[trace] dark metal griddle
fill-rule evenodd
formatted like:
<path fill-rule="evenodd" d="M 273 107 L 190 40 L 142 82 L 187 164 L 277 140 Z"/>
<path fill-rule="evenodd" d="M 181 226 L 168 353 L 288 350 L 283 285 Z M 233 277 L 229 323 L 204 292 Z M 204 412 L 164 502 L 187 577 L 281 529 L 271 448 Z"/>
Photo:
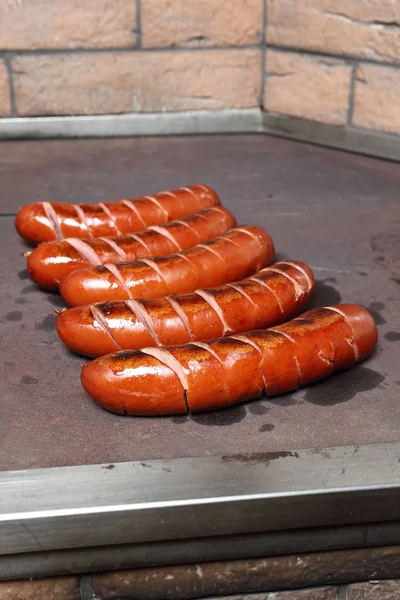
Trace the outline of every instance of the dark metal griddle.
<path fill-rule="evenodd" d="M 399 302 L 400 266 L 400 165 L 270 137 L 229 135 L 204 137 L 8 142 L 0 144 L 0 232 L 2 243 L 2 257 L 0 270 L 1 368 L 0 470 L 41 468 L 151 459 L 282 451 L 294 449 L 390 442 L 399 440 L 400 422 L 399 398 L 400 386 L 399 352 L 400 330 Z M 378 322 L 380 338 L 375 354 L 366 363 L 314 386 L 281 397 L 259 400 L 223 411 L 187 417 L 157 418 L 118 417 L 99 408 L 82 390 L 79 378 L 83 358 L 69 353 L 57 337 L 52 309 L 64 306 L 58 295 L 39 290 L 28 278 L 22 253 L 28 249 L 15 233 L 13 216 L 24 203 L 47 199 L 68 202 L 95 202 L 135 196 L 198 182 L 208 183 L 218 191 L 224 205 L 233 211 L 240 223 L 253 223 L 265 227 L 275 240 L 278 257 L 297 258 L 313 266 L 318 283 L 312 306 L 354 301 L 369 308 Z"/>

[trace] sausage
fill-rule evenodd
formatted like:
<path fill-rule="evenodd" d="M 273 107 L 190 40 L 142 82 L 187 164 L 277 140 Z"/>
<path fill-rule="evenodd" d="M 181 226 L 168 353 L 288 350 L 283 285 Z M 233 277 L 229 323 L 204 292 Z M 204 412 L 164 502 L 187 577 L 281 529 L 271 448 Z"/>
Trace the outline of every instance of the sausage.
<path fill-rule="evenodd" d="M 84 204 L 69 204 L 45 202 L 32 203 L 21 208 L 16 217 L 15 226 L 20 236 L 31 242 L 38 243 L 45 241 L 58 240 L 68 237 L 85 238 L 120 235 L 142 230 L 152 225 L 163 224 L 220 204 L 219 198 L 215 191 L 206 185 L 195 185 L 188 187 L 181 187 L 173 191 L 164 191 L 151 196 L 146 196 L 136 199 L 123 199 L 112 203 Z"/>
<path fill-rule="evenodd" d="M 217 206 L 162 226 L 152 226 L 142 232 L 122 236 L 97 238 L 84 240 L 77 238 L 67 238 L 63 240 L 46 242 L 42 243 L 29 254 L 27 261 L 27 267 L 31 278 L 39 285 L 46 288 L 57 289 L 61 281 L 70 273 L 80 268 L 107 263 L 127 262 L 150 257 L 167 255 L 174 252 L 188 249 L 199 243 L 204 242 L 224 233 L 236 225 L 235 217 L 227 209 Z"/>
<path fill-rule="evenodd" d="M 196 341 L 209 340 L 255 329 L 264 328 L 286 321 L 302 311 L 310 297 L 315 286 L 313 274 L 309 266 L 297 261 L 281 261 L 260 271 L 254 276 L 237 283 L 217 288 L 199 290 L 185 296 L 174 296 L 153 300 L 125 300 L 75 307 L 60 313 L 57 322 L 57 332 L 64 343 L 73 351 L 90 356 L 99 356 L 125 349 L 139 349 L 143 347 L 176 345 Z"/>
<path fill-rule="evenodd" d="M 254 273 L 274 260 L 274 246 L 271 238 L 263 229 L 253 226 L 234 228 L 222 236 L 204 244 L 200 244 L 187 251 L 153 259 L 143 259 L 130 263 L 110 264 L 78 270 L 67 276 L 61 283 L 60 288 L 61 294 L 68 305 L 76 306 L 103 301 L 122 300 L 135 298 L 146 299 L 159 298 L 166 295 L 188 293 L 202 287 L 216 287 L 231 281 L 236 281 Z"/>
<path fill-rule="evenodd" d="M 263 392 L 268 396 L 284 393 L 327 377 L 333 372 L 347 368 L 364 359 L 373 351 L 377 341 L 377 328 L 371 315 L 363 308 L 349 303 L 309 311 L 288 322 L 270 329 L 219 339 L 210 343 L 198 342 L 167 348 L 145 348 L 141 350 L 122 351 L 95 359 L 83 367 L 81 378 L 84 389 L 104 408 L 115 413 L 146 416 L 155 415 L 180 414 L 218 409 L 260 397 Z"/>

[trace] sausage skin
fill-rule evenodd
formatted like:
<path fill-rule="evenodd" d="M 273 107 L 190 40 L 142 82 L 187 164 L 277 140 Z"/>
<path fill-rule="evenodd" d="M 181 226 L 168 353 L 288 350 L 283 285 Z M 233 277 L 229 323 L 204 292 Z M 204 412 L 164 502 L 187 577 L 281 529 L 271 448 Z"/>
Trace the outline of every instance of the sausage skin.
<path fill-rule="evenodd" d="M 225 208 L 217 206 L 162 226 L 152 226 L 145 230 L 136 234 L 129 234 L 122 236 L 106 237 L 83 240 L 76 238 L 67 238 L 63 240 L 46 242 L 42 243 L 29 254 L 27 261 L 28 272 L 33 281 L 42 287 L 53 289 L 58 289 L 60 282 L 70 273 L 78 269 L 106 263 L 128 262 L 143 258 L 167 255 L 177 251 L 185 250 L 225 233 L 236 225 L 235 217 Z"/>
<path fill-rule="evenodd" d="M 45 202 L 32 203 L 21 208 L 16 217 L 15 226 L 20 236 L 31 242 L 37 243 L 60 239 L 67 237 L 86 238 L 121 235 L 142 230 L 152 225 L 163 224 L 220 204 L 219 198 L 215 191 L 206 185 L 194 185 L 189 187 L 182 187 L 172 191 L 164 191 L 151 196 L 146 196 L 136 199 L 123 199 L 112 203 L 84 204 L 69 204 Z"/>
<path fill-rule="evenodd" d="M 139 349 L 144 347 L 177 345 L 196 341 L 209 340 L 251 330 L 264 328 L 284 322 L 298 314 L 303 310 L 315 287 L 313 273 L 306 264 L 296 261 L 281 261 L 260 271 L 254 276 L 236 283 L 217 288 L 199 290 L 191 294 L 180 296 L 172 296 L 155 300 L 125 300 L 75 307 L 60 313 L 57 322 L 57 332 L 61 339 L 70 349 L 83 355 L 95 357 L 126 349 Z"/>
<path fill-rule="evenodd" d="M 219 409 L 260 397 L 264 391 L 267 396 L 284 393 L 327 377 L 333 372 L 350 367 L 368 356 L 373 350 L 377 341 L 377 328 L 371 315 L 363 308 L 349 303 L 309 311 L 288 322 L 270 329 L 219 339 L 210 343 L 198 342 L 167 348 L 144 348 L 140 350 L 123 351 L 95 359 L 83 367 L 81 377 L 83 388 L 104 408 L 115 413 L 145 416 L 179 414 Z"/>
<path fill-rule="evenodd" d="M 108 264 L 74 271 L 61 282 L 60 288 L 61 294 L 69 307 L 95 303 L 100 301 L 126 300 L 134 298 L 152 299 L 174 294 L 188 293 L 203 287 L 215 287 L 244 278 L 273 262 L 275 252 L 272 240 L 263 229 L 253 226 L 245 226 L 231 230 L 222 236 L 186 251 L 152 259 L 143 259 L 130 263 Z"/>

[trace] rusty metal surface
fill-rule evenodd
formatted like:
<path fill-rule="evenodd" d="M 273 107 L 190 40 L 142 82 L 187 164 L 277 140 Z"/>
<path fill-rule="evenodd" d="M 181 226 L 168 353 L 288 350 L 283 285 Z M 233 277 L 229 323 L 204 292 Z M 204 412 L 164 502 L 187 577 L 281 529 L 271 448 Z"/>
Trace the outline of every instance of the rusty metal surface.
<path fill-rule="evenodd" d="M 262 136 L 214 136 L 200 137 L 108 140 L 5 142 L 0 145 L 0 232 L 3 254 L 0 269 L 1 359 L 2 417 L 0 421 L 0 470 L 124 461 L 144 459 L 276 451 L 298 448 L 397 441 L 400 428 L 399 404 L 400 376 L 398 356 L 400 335 L 399 297 L 400 269 L 400 168 L 396 164 Z M 215 413 L 183 417 L 142 419 L 119 417 L 103 411 L 86 396 L 78 379 L 83 359 L 65 350 L 55 332 L 55 318 L 47 315 L 63 304 L 59 296 L 38 290 L 27 278 L 22 252 L 28 248 L 15 234 L 12 215 L 20 205 L 40 199 L 93 202 L 149 193 L 199 181 L 215 186 L 225 206 L 234 211 L 239 222 L 260 224 L 274 236 L 279 257 L 297 258 L 311 264 L 319 283 L 312 305 L 334 304 L 342 301 L 357 302 L 370 308 L 378 322 L 380 337 L 376 353 L 362 365 L 309 388 L 277 398 L 261 400 Z"/>

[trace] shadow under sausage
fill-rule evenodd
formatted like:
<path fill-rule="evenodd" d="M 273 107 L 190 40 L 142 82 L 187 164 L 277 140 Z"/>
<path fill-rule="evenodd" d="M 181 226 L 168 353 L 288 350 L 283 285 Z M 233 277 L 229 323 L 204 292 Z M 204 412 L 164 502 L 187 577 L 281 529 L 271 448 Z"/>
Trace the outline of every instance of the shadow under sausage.
<path fill-rule="evenodd" d="M 316 280 L 315 290 L 306 308 L 311 309 L 318 308 L 322 306 L 333 306 L 337 304 L 341 303 L 342 297 L 340 293 L 331 285 L 328 284 L 327 281 L 333 282 L 332 278 L 321 280 Z"/>
<path fill-rule="evenodd" d="M 311 385 L 307 386 L 304 401 L 315 405 L 324 406 L 331 406 L 349 401 L 355 397 L 358 393 L 370 391 L 378 387 L 385 379 L 383 375 L 373 369 L 359 365 L 348 370 L 335 373 L 325 380 Z"/>
<path fill-rule="evenodd" d="M 191 415 L 191 420 L 197 424 L 209 426 L 226 426 L 238 423 L 242 421 L 246 417 L 247 411 L 245 405 L 238 405 L 230 408 L 204 413 L 196 413 Z"/>

